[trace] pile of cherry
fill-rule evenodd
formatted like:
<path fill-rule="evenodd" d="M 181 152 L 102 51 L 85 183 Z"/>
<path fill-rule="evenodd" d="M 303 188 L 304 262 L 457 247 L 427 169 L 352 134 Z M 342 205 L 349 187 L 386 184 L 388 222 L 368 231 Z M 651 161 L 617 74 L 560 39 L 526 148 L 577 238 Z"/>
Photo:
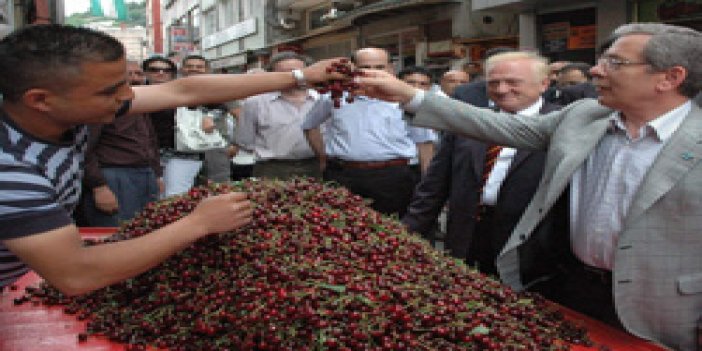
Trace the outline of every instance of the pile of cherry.
<path fill-rule="evenodd" d="M 127 350 L 143 350 L 152 347 L 174 350 L 517 350 L 567 350 L 569 343 L 590 345 L 585 330 L 565 320 L 556 309 L 539 296 L 515 292 L 433 249 L 418 236 L 408 234 L 399 222 L 369 209 L 363 199 L 343 189 L 305 179 L 295 179 L 287 182 L 247 180 L 239 183 L 213 185 L 192 189 L 188 194 L 151 204 L 137 218 L 121 227 L 118 234 L 100 242 L 85 242 L 91 246 L 146 234 L 188 214 L 202 198 L 214 194 L 245 189 L 256 204 L 254 223 L 237 231 L 206 237 L 152 270 L 125 282 L 80 297 L 67 297 L 44 283 L 38 287 L 26 288 L 25 301 L 50 305 L 63 305 L 65 312 L 87 322 L 87 331 L 78 335 L 79 340 L 100 336 L 128 345 Z"/>
<path fill-rule="evenodd" d="M 343 59 L 338 62 L 334 62 L 331 66 L 327 68 L 327 73 L 337 72 L 343 75 L 347 79 L 329 81 L 317 87 L 316 90 L 321 94 L 325 94 L 329 93 L 332 100 L 334 108 L 341 108 L 341 99 L 345 96 L 345 102 L 350 103 L 354 102 L 353 92 L 359 88 L 359 85 L 353 81 L 355 77 L 360 76 L 361 72 L 350 67 L 348 59 Z"/>

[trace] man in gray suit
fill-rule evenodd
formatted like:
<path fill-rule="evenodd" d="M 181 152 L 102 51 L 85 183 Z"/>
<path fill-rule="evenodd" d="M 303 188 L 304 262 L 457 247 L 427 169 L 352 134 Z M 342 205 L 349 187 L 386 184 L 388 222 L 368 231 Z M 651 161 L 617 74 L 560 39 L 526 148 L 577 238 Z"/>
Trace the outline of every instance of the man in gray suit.
<path fill-rule="evenodd" d="M 488 142 L 548 151 L 542 182 L 497 260 L 501 280 L 517 289 L 524 289 L 556 273 L 542 268 L 561 268 L 559 264 L 537 264 L 553 257 L 553 251 L 565 250 L 573 256 L 574 264 L 564 264 L 572 280 L 590 280 L 580 285 L 583 289 L 598 286 L 611 294 L 614 315 L 629 332 L 680 350 L 696 349 L 695 327 L 702 313 L 702 163 L 702 110 L 690 100 L 702 88 L 702 34 L 691 29 L 655 23 L 624 25 L 615 31 L 616 41 L 602 54 L 592 72 L 599 95 L 598 100 L 585 99 L 539 118 L 518 117 L 490 111 L 412 89 L 385 73 L 370 71 L 360 80 L 366 94 L 402 102 L 406 110 L 416 113 L 411 122 L 415 125 L 455 131 Z M 565 204 L 570 234 L 544 230 L 553 219 L 552 212 L 562 210 L 558 203 Z M 602 304 L 608 302 L 597 295 L 591 303 Z M 580 299 L 588 300 L 590 296 L 581 293 Z"/>

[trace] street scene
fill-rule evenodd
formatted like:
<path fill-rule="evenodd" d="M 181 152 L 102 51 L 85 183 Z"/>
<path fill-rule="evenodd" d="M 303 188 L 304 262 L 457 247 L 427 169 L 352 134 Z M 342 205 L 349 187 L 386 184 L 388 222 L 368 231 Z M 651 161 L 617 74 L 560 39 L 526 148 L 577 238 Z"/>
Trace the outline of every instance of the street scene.
<path fill-rule="evenodd" d="M 702 0 L 149 0 L 0 0 L 0 273 L 0 351 L 47 350 L 307 350 L 312 351 L 585 350 L 702 351 L 702 95 Z"/>

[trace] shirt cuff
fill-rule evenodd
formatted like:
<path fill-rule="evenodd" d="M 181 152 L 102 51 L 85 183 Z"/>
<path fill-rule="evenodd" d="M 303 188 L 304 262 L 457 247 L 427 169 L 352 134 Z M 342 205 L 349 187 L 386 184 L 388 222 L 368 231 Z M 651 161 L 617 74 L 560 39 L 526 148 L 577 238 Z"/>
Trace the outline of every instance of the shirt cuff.
<path fill-rule="evenodd" d="M 407 103 L 402 106 L 402 107 L 405 111 L 413 114 L 417 112 L 425 97 L 425 92 L 422 90 L 417 90 L 415 94 L 411 100 Z"/>

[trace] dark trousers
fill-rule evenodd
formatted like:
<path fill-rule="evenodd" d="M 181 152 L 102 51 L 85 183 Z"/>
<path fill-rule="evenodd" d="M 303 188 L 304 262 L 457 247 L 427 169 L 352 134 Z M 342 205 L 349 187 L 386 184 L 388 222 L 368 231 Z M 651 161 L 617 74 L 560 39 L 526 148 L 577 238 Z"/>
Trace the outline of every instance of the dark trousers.
<path fill-rule="evenodd" d="M 466 259 L 468 264 L 477 268 L 481 272 L 487 275 L 497 276 L 497 271 L 495 263 L 496 258 L 502 247 L 494 247 L 493 243 L 494 229 L 493 221 L 494 217 L 494 208 L 491 206 L 479 206 L 476 216 L 476 222 Z"/>
<path fill-rule="evenodd" d="M 614 305 L 612 276 L 610 272 L 586 265 L 574 257 L 561 267 L 562 272 L 552 279 L 544 283 L 536 285 L 529 289 L 540 293 L 552 301 L 620 329 L 625 330 L 616 313 Z"/>
<path fill-rule="evenodd" d="M 225 182 L 231 180 L 231 166 L 230 168 L 231 159 L 228 157 L 226 149 L 212 149 L 204 152 L 204 165 L 200 171 L 201 175 L 204 179 L 216 182 Z"/>
<path fill-rule="evenodd" d="M 307 158 L 309 159 L 293 160 L 274 160 L 258 161 L 253 167 L 253 176 L 261 178 L 274 178 L 282 180 L 288 180 L 295 176 L 321 178 L 321 173 L 318 158 Z"/>
<path fill-rule="evenodd" d="M 142 210 L 147 203 L 157 200 L 159 192 L 156 177 L 152 169 L 147 167 L 141 168 L 127 168 L 115 167 L 113 168 L 101 168 L 102 173 L 107 185 L 117 198 L 119 209 L 117 213 L 113 214 L 108 214 L 101 211 L 95 207 L 95 201 L 91 190 L 86 189 L 86 193 L 83 198 L 84 202 L 83 210 L 88 226 L 111 227 L 118 226 L 121 221 L 126 221 L 132 219 L 138 212 Z"/>
<path fill-rule="evenodd" d="M 323 173 L 323 179 L 326 181 L 334 181 L 345 187 L 355 194 L 372 200 L 371 207 L 375 210 L 384 214 L 398 214 L 400 218 L 404 215 L 411 199 L 414 188 L 414 175 L 408 166 L 394 166 L 378 169 L 366 169 L 344 168 L 331 163 Z"/>

